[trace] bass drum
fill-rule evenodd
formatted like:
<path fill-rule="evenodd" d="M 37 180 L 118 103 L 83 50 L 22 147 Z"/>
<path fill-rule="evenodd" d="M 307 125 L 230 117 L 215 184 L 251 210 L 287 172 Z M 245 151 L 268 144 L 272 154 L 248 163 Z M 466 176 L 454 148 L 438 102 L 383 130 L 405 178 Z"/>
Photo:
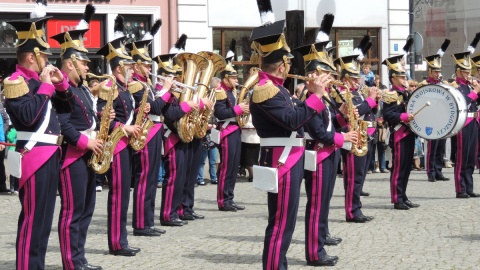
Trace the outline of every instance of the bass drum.
<path fill-rule="evenodd" d="M 466 101 L 460 91 L 449 85 L 445 84 L 439 84 L 437 85 L 426 85 L 418 88 L 410 97 L 407 106 L 407 114 L 413 114 L 418 113 L 409 124 L 412 131 L 422 138 L 429 140 L 447 138 L 456 135 L 463 127 L 467 118 L 467 106 Z M 429 106 L 425 106 L 428 102 Z"/>

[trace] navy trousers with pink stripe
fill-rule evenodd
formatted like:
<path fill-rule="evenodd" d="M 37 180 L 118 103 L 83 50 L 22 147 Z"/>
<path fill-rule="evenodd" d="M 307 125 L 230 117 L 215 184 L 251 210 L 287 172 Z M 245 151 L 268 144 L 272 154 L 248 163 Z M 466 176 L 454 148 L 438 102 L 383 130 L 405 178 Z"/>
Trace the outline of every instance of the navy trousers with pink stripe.
<path fill-rule="evenodd" d="M 231 205 L 233 203 L 235 183 L 237 178 L 238 168 L 240 163 L 241 151 L 241 131 L 242 130 L 238 129 L 222 139 L 220 146 L 220 156 L 221 162 L 219 165 L 218 178 L 217 195 L 217 199 L 218 207 L 222 208 L 227 205 Z"/>
<path fill-rule="evenodd" d="M 107 225 L 108 242 L 109 250 L 120 250 L 124 248 L 128 245 L 126 224 L 127 222 L 127 214 L 130 196 L 131 174 L 131 156 L 132 150 L 129 146 L 113 156 L 113 160 L 111 166 L 111 175 L 109 183 L 109 187 L 107 211 L 108 212 Z"/>
<path fill-rule="evenodd" d="M 335 184 L 336 173 L 340 155 L 338 151 L 331 152 L 333 153 L 317 165 L 316 172 L 305 171 L 305 188 L 307 196 L 307 200 L 305 218 L 305 255 L 307 261 L 315 261 L 320 259 L 327 254 L 324 248 L 327 232 L 328 234 L 328 218 L 332 191 Z"/>
<path fill-rule="evenodd" d="M 410 133 L 399 141 L 393 144 L 392 151 L 392 168 L 390 178 L 391 202 L 394 203 L 401 203 L 407 201 L 408 199 L 406 192 L 408 181 L 410 175 L 413 157 L 414 155 L 415 137 L 416 135 L 412 132 L 408 132 Z M 391 135 L 393 138 L 394 134 Z"/>
<path fill-rule="evenodd" d="M 361 209 L 362 205 L 360 200 L 360 196 L 365 178 L 365 169 L 367 158 L 367 156 L 356 156 L 353 154 L 344 150 L 342 152 L 342 156 L 344 164 L 343 175 L 345 194 L 345 210 L 347 219 L 352 219 L 359 216 L 363 215 Z"/>
<path fill-rule="evenodd" d="M 95 174 L 92 169 L 88 167 L 88 161 L 91 155 L 86 154 L 74 162 L 69 166 L 60 172 L 59 191 L 61 202 L 60 215 L 58 225 L 58 231 L 60 242 L 60 249 L 62 257 L 63 269 L 77 269 L 87 262 L 85 255 L 85 245 L 87 233 L 93 214 L 95 206 L 96 192 Z"/>
<path fill-rule="evenodd" d="M 188 158 L 189 144 L 180 141 L 179 140 L 166 155 L 163 159 L 164 163 L 165 175 L 164 181 L 162 187 L 162 199 L 160 215 L 160 221 L 169 221 L 179 218 L 179 211 L 183 194 L 186 179 L 189 168 L 184 166 L 186 161 Z"/>
<path fill-rule="evenodd" d="M 478 124 L 474 119 L 462 129 L 456 136 L 452 137 L 452 141 L 456 144 L 456 157 L 454 170 L 455 188 L 456 193 L 474 193 L 473 182 L 473 173 L 475 168 L 476 158 L 476 154 L 475 150 L 478 143 Z"/>
<path fill-rule="evenodd" d="M 301 182 L 304 174 L 304 162 L 302 157 L 278 182 L 278 193 L 268 193 L 268 224 L 266 230 L 264 242 L 264 247 L 262 259 L 263 263 L 263 269 L 274 270 L 282 270 L 287 269 L 287 262 L 286 253 L 291 242 L 296 223 L 300 193 Z"/>
<path fill-rule="evenodd" d="M 35 172 L 33 176 L 26 180 L 25 184 L 19 190 L 19 198 L 21 205 L 21 211 L 19 217 L 16 244 L 16 269 L 20 270 L 41 269 L 45 269 L 45 257 L 53 220 L 59 174 L 60 168 L 59 163 L 60 151 L 57 151 L 40 169 Z"/>
<path fill-rule="evenodd" d="M 194 191 L 201 162 L 202 152 L 202 139 L 194 138 L 192 142 L 189 143 L 188 162 L 184 165 L 189 169 L 187 173 L 187 177 L 185 183 L 183 195 L 179 215 L 190 214 L 194 212 L 193 208 L 194 206 Z"/>
<path fill-rule="evenodd" d="M 442 170 L 444 161 L 443 161 L 445 153 L 446 139 L 441 139 L 437 140 L 428 140 L 426 162 L 425 161 L 426 166 L 427 176 L 429 177 L 438 178 L 443 176 Z"/>
<path fill-rule="evenodd" d="M 154 227 L 155 200 L 156 196 L 160 161 L 161 157 L 162 141 L 163 132 L 161 128 L 145 146 L 142 150 L 138 151 L 133 157 L 134 165 L 135 182 L 133 198 L 133 210 L 132 227 L 135 229 L 142 229 Z"/>

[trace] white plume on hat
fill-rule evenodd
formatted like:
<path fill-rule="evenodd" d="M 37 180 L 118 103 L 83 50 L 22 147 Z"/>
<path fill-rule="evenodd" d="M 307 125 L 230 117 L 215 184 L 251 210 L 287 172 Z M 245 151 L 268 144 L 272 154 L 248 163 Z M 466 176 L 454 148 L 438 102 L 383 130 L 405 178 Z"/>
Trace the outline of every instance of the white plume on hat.
<path fill-rule="evenodd" d="M 34 10 L 30 13 L 30 18 L 38 18 L 45 17 L 47 12 L 47 0 L 37 0 L 36 3 Z"/>
<path fill-rule="evenodd" d="M 95 7 L 91 4 L 87 4 L 81 20 L 77 26 L 76 25 L 76 30 L 82 30 L 89 29 L 89 24 L 91 19 L 95 12 Z"/>

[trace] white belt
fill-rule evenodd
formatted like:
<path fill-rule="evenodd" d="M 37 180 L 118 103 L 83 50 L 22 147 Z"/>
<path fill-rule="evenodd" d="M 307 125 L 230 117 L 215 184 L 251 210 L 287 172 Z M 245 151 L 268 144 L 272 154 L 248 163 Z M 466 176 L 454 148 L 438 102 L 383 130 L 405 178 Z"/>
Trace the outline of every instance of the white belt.
<path fill-rule="evenodd" d="M 148 117 L 149 119 L 155 122 L 161 122 L 161 116 L 149 114 Z"/>
<path fill-rule="evenodd" d="M 467 115 L 467 117 L 476 118 L 478 117 L 478 112 L 468 112 Z"/>
<path fill-rule="evenodd" d="M 88 129 L 90 130 L 80 131 L 81 134 L 85 135 L 90 139 L 96 139 L 97 137 L 98 132 L 93 130 L 92 130 Z"/>
<path fill-rule="evenodd" d="M 305 132 L 305 134 L 304 135 L 306 140 L 315 140 L 308 134 L 310 133 Z"/>
<path fill-rule="evenodd" d="M 237 122 L 237 121 L 236 117 L 231 117 L 233 118 L 229 118 L 221 120 L 219 121 L 224 122 L 222 121 L 226 122 Z"/>
<path fill-rule="evenodd" d="M 304 139 L 302 138 L 298 138 L 280 137 L 276 137 L 274 138 L 260 138 L 260 146 L 279 146 L 284 147 L 282 146 L 288 147 L 292 147 L 299 146 L 303 147 L 304 145 Z"/>
<path fill-rule="evenodd" d="M 376 122 L 368 121 L 364 121 L 368 124 L 368 128 L 376 128 L 377 127 L 377 123 Z"/>
<path fill-rule="evenodd" d="M 61 145 L 61 144 L 63 140 L 63 135 L 61 135 L 39 134 L 34 132 L 30 132 L 18 131 L 17 134 L 17 140 L 21 140 L 37 142 L 52 144 L 57 145 Z"/>

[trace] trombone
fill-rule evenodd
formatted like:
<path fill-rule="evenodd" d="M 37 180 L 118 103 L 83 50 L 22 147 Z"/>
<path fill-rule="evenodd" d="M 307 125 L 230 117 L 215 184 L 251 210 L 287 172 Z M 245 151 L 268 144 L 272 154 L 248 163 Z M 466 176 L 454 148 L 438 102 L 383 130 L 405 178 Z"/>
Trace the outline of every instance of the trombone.
<path fill-rule="evenodd" d="M 185 88 L 190 90 L 195 91 L 197 90 L 198 86 L 190 86 L 177 81 L 172 81 L 172 84 L 176 86 L 181 88 Z M 159 78 L 157 79 L 165 80 L 167 77 L 159 75 L 156 75 L 150 72 L 149 71 L 149 75 L 153 76 Z M 179 89 L 174 89 L 174 91 L 182 93 L 185 93 L 185 90 Z"/>

